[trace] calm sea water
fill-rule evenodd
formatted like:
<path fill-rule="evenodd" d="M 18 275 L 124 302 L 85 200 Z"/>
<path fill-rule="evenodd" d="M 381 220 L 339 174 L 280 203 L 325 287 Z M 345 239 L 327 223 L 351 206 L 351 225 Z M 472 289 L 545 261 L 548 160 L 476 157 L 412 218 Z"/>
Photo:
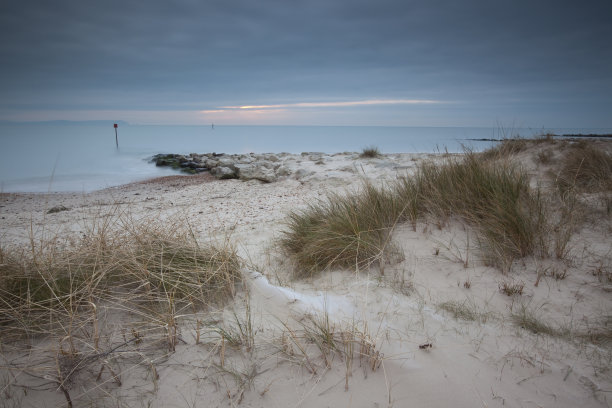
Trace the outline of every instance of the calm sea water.
<path fill-rule="evenodd" d="M 0 124 L 0 192 L 48 192 L 69 191 L 86 192 L 148 178 L 177 173 L 169 169 L 159 168 L 147 161 L 151 156 L 158 153 L 205 153 L 290 152 L 317 151 L 330 153 L 360 150 L 374 144 L 384 153 L 413 152 L 461 151 L 464 144 L 478 151 L 490 146 L 491 142 L 471 141 L 467 139 L 500 138 L 505 133 L 495 128 L 378 127 L 262 126 L 153 126 L 120 124 L 118 129 L 119 149 L 115 144 L 115 135 L 112 123 L 59 123 Z M 546 129 L 556 133 L 612 133 L 612 129 Z M 512 134 L 530 137 L 543 132 L 529 129 L 513 129 Z"/>

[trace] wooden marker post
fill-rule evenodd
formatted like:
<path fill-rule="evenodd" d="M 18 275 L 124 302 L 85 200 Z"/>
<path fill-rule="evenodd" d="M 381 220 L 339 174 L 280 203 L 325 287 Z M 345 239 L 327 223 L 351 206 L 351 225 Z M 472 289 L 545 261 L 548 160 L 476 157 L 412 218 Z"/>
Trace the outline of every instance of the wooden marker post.
<path fill-rule="evenodd" d="M 115 123 L 114 126 L 116 138 L 116 146 L 118 150 L 118 137 L 117 133 L 118 125 L 119 124 Z"/>

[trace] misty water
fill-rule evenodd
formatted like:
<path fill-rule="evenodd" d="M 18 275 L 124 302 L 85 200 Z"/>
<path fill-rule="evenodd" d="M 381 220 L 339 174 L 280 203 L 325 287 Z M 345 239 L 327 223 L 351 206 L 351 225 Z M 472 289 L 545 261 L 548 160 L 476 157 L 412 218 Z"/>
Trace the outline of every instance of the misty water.
<path fill-rule="evenodd" d="M 283 152 L 296 153 L 311 151 L 331 153 L 361 150 L 365 147 L 375 145 L 384 153 L 432 153 L 441 151 L 460 152 L 464 145 L 480 151 L 493 143 L 469 139 L 499 138 L 519 134 L 524 137 L 530 137 L 543 132 L 530 129 L 515 129 L 510 132 L 496 128 L 428 127 L 271 126 L 164 126 L 119 124 L 118 133 L 119 149 L 116 145 L 113 123 L 79 123 L 0 123 L 0 192 L 53 192 L 66 191 L 87 192 L 149 178 L 179 173 L 166 168 L 160 168 L 149 162 L 151 156 L 158 153 L 246 153 Z M 610 133 L 610 129 L 546 129 L 558 133 Z"/>

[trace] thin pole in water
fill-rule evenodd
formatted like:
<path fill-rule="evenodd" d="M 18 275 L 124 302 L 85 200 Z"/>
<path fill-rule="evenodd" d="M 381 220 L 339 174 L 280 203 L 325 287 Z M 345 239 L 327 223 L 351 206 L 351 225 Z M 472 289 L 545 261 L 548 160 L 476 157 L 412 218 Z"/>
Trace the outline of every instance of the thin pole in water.
<path fill-rule="evenodd" d="M 118 124 L 115 123 L 114 125 L 116 140 L 116 147 L 118 150 L 118 136 L 117 134 Z"/>

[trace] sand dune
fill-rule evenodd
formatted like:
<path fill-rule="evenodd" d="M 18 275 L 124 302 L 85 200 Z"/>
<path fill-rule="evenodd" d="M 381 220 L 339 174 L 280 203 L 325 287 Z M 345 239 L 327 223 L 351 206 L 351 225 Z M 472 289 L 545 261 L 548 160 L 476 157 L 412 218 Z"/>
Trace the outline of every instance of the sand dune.
<path fill-rule="evenodd" d="M 107 349 L 127 341 L 126 345 L 85 367 L 65 387 L 74 406 L 112 406 L 197 407 L 218 406 L 275 407 L 608 407 L 612 389 L 611 296 L 612 238 L 609 214 L 587 222 L 572 236 L 570 261 L 529 258 L 516 261 L 508 275 L 483 264 L 467 227 L 456 219 L 441 228 L 433 222 L 418 222 L 416 228 L 399 224 L 392 234 L 403 255 L 402 260 L 385 266 L 383 275 L 377 266 L 362 271 L 332 270 L 304 280 L 291 279 L 292 264 L 276 245 L 288 213 L 328 195 L 358 188 L 364 178 L 380 184 L 414 171 L 422 160 L 443 160 L 442 156 L 395 154 L 367 160 L 350 153 L 334 155 L 286 155 L 281 158 L 293 173 L 275 183 L 214 179 L 204 176 L 163 178 L 85 194 L 0 194 L 0 242 L 3 249 L 30 244 L 31 237 L 52 236 L 83 238 L 91 221 L 129 214 L 130 219 L 187 223 L 200 242 L 232 242 L 243 261 L 244 280 L 234 299 L 222 308 L 191 313 L 187 310 L 177 311 L 179 340 L 173 352 L 156 340 L 131 341 L 135 321 L 143 318 L 100 303 Z M 58 339 L 31 337 L 25 342 L 4 344 L 1 353 L 0 385 L 2 406 L 66 406 L 66 397 L 48 373 L 58 353 Z M 515 322 L 520 313 L 528 313 L 555 327 L 568 329 L 569 336 L 535 333 Z M 532 151 L 515 156 L 533 177 L 546 173 L 547 167 L 533 160 L 536 153 Z M 218 335 L 220 327 L 245 336 L 234 346 Z M 522 294 L 508 296 L 499 290 L 504 285 L 523 284 Z M 603 337 L 589 338 L 585 333 L 605 333 Z M 52 207 L 65 209 L 49 213 Z M 328 343 L 320 340 L 327 333 Z"/>

